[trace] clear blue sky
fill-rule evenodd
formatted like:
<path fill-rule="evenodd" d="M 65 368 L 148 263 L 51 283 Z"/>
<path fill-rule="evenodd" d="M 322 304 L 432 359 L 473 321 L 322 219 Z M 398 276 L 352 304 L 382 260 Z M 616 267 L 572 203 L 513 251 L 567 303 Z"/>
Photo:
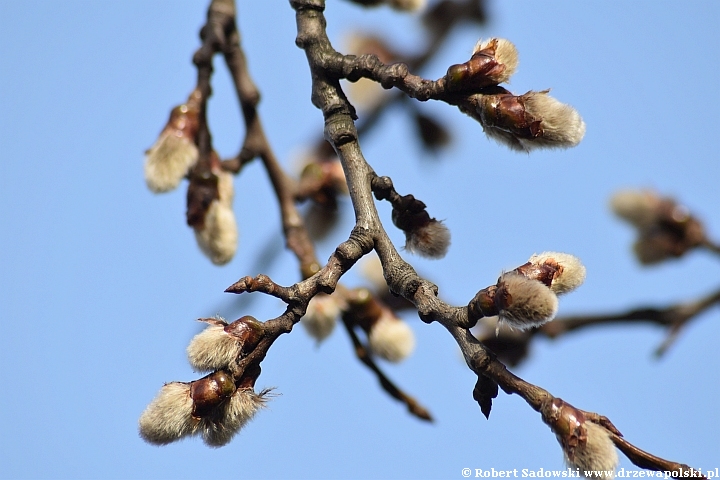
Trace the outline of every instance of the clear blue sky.
<path fill-rule="evenodd" d="M 3 149 L 0 200 L 0 373 L 3 420 L 0 478 L 459 478 L 462 468 L 563 469 L 562 453 L 552 433 L 520 398 L 500 394 L 488 422 L 472 399 L 473 378 L 444 329 L 409 318 L 417 337 L 418 351 L 401 366 L 387 366 L 389 375 L 434 412 L 435 425 L 420 424 L 380 390 L 371 374 L 353 357 L 349 341 L 339 329 L 318 349 L 301 328 L 279 340 L 264 362 L 258 386 L 275 386 L 280 394 L 229 446 L 213 451 L 194 438 L 162 448 L 146 445 L 137 435 L 137 418 L 165 381 L 196 379 L 185 358 L 185 346 L 200 328 L 194 319 L 211 315 L 275 317 L 284 309 L 276 300 L 258 297 L 245 304 L 221 292 L 241 276 L 265 272 L 284 285 L 298 280 L 295 259 L 280 249 L 277 208 L 261 166 L 252 164 L 236 181 L 236 209 L 241 233 L 240 252 L 230 264 L 218 269 L 202 256 L 184 222 L 184 190 L 156 197 L 144 187 L 143 155 L 163 126 L 171 107 L 183 101 L 195 83 L 191 59 L 205 15 L 207 1 L 57 1 L 0 1 L 0 44 L 2 48 L 0 139 Z M 516 93 L 552 87 L 554 96 L 577 107 L 587 123 L 587 134 L 579 148 L 519 155 L 489 142 L 472 119 L 443 104 L 421 104 L 423 110 L 452 125 L 456 142 L 436 160 L 425 155 L 409 134 L 413 124 L 399 109 L 361 143 L 375 171 L 392 177 L 399 191 L 419 196 L 453 231 L 453 247 L 443 261 L 410 260 L 437 283 L 444 300 L 462 305 L 504 269 L 516 267 L 537 251 L 560 250 L 578 255 L 589 269 L 586 285 L 561 300 L 561 313 L 612 311 L 639 305 L 661 305 L 702 295 L 719 287 L 718 260 L 703 252 L 651 269 L 641 269 L 629 253 L 633 233 L 607 212 L 608 195 L 621 187 L 652 187 L 679 198 L 704 220 L 715 239 L 720 238 L 718 138 L 720 97 L 720 2 L 490 1 L 491 25 L 459 29 L 423 75 L 438 79 L 450 64 L 464 61 L 479 37 L 500 36 L 512 40 L 520 51 L 520 67 L 510 86 Z M 608 415 L 631 442 L 656 454 L 704 469 L 720 467 L 720 417 L 717 413 L 720 323 L 717 307 L 693 323 L 661 361 L 651 357 L 664 332 L 649 326 L 600 328 L 534 344 L 531 358 L 515 372 L 579 407 Z M 240 25 L 251 69 L 264 97 L 259 109 L 272 144 L 286 166 L 322 130 L 322 115 L 310 104 L 310 82 L 304 53 L 294 46 L 295 16 L 287 2 L 239 1 Z M 366 10 L 331 0 L 326 11 L 331 38 L 339 48 L 348 29 L 375 29 L 409 50 L 422 45 L 423 34 L 411 19 L 385 9 Z M 225 69 L 218 61 L 209 116 L 216 146 L 223 157 L 236 153 L 243 129 Z M 351 210 L 346 203 L 341 231 L 318 247 L 322 259 L 351 229 Z M 261 266 L 259 256 L 266 245 L 279 247 L 271 266 Z M 348 275 L 347 285 L 359 285 L 358 276 Z M 390 227 L 392 237 L 402 244 L 402 234 Z M 389 221 L 389 208 L 381 204 L 381 214 Z"/>

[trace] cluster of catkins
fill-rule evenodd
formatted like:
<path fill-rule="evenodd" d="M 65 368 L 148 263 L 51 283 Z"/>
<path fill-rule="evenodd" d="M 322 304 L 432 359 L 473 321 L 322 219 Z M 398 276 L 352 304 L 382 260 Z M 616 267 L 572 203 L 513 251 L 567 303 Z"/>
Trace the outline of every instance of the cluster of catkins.
<path fill-rule="evenodd" d="M 199 158 L 199 151 L 195 141 L 199 125 L 200 92 L 196 90 L 191 93 L 186 103 L 174 108 L 167 123 L 156 142 L 146 153 L 145 166 L 145 177 L 148 188 L 155 193 L 162 193 L 174 190 L 195 166 Z M 232 259 L 237 249 L 238 239 L 238 227 L 232 207 L 234 193 L 233 178 L 232 174 L 223 170 L 217 153 L 212 151 L 209 159 L 211 175 L 216 179 L 216 187 L 212 189 L 208 205 L 202 205 L 199 217 L 189 222 L 194 229 L 196 240 L 202 252 L 216 265 L 224 265 Z"/>
<path fill-rule="evenodd" d="M 566 148 L 576 146 L 584 137 L 586 126 L 578 112 L 572 107 L 560 102 L 549 95 L 549 90 L 529 91 L 522 95 L 515 95 L 498 84 L 508 82 L 517 69 L 519 55 L 516 48 L 509 40 L 494 38 L 476 43 L 471 59 L 465 63 L 451 66 L 443 80 L 451 92 L 470 94 L 458 107 L 479 122 L 488 137 L 515 150 L 528 152 L 537 148 Z"/>
<path fill-rule="evenodd" d="M 524 330 L 539 326 L 550 321 L 555 317 L 558 307 L 558 296 L 572 291 L 583 283 L 586 275 L 586 270 L 578 258 L 569 254 L 557 252 L 545 252 L 532 256 L 527 263 L 511 271 L 505 272 L 499 277 L 496 284 L 479 291 L 468 306 L 469 317 L 476 321 L 484 317 L 498 316 L 498 325 L 505 324 L 513 328 Z"/>
<path fill-rule="evenodd" d="M 262 328 L 257 320 L 247 315 L 228 325 L 223 319 L 200 319 L 208 324 L 207 328 L 193 338 L 187 349 L 189 361 L 194 370 L 201 372 L 213 372 L 200 379 L 190 382 L 171 382 L 164 385 L 156 397 L 148 406 L 141 416 L 139 422 L 139 431 L 142 438 L 151 444 L 164 445 L 189 436 L 199 435 L 208 446 L 219 447 L 228 443 L 265 403 L 267 391 L 255 392 L 254 384 L 260 373 L 259 367 L 248 369 L 239 379 L 235 379 L 227 370 L 241 354 L 249 352 L 255 347 L 261 336 Z"/>

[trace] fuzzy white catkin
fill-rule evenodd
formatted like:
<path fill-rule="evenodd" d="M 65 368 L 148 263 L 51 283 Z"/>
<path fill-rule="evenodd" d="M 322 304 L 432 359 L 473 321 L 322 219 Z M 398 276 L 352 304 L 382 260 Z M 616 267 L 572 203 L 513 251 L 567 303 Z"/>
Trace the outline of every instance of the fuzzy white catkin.
<path fill-rule="evenodd" d="M 586 268 L 577 257 L 566 253 L 556 252 L 545 252 L 533 255 L 528 261 L 534 265 L 542 265 L 549 261 L 557 264 L 562 270 L 552 281 L 550 288 L 558 295 L 570 292 L 580 286 L 584 281 L 586 277 Z"/>
<path fill-rule="evenodd" d="M 199 154 L 198 150 L 192 139 L 178 135 L 179 130 L 168 128 L 163 131 L 156 142 L 146 153 L 145 167 L 144 167 L 146 183 L 149 189 L 156 193 L 166 192 L 176 188 L 190 169 L 197 161 Z"/>
<path fill-rule="evenodd" d="M 400 319 L 396 317 L 389 311 L 385 311 L 371 327 L 369 334 L 369 345 L 371 349 L 375 354 L 384 359 L 396 363 L 402 361 L 410 355 L 414 349 L 415 345 L 415 338 L 412 329 L 404 322 Z"/>
<path fill-rule="evenodd" d="M 200 433 L 204 441 L 208 446 L 215 447 L 220 447 L 229 443 L 236 434 L 252 419 L 259 409 L 263 407 L 265 400 L 262 394 L 258 395 L 251 388 L 243 388 L 236 391 L 230 399 L 225 404 L 221 406 L 219 412 L 211 418 L 206 418 L 201 420 L 199 428 Z"/>
<path fill-rule="evenodd" d="M 591 422 L 584 422 L 587 434 L 587 441 L 575 448 L 572 462 L 565 454 L 566 463 L 573 468 L 578 468 L 583 472 L 607 472 L 607 475 L 603 474 L 602 478 L 609 479 L 614 478 L 614 474 L 619 462 L 616 450 L 608 432 L 604 427 Z M 594 474 L 591 473 L 584 475 L 589 478 L 600 478 Z"/>
<path fill-rule="evenodd" d="M 503 274 L 500 278 L 511 298 L 509 305 L 499 310 L 499 317 L 500 321 L 514 328 L 524 330 L 547 323 L 555 317 L 558 307 L 557 297 L 552 290 L 539 281 L 531 279 L 519 274 L 509 272 Z"/>
<path fill-rule="evenodd" d="M 531 92 L 523 94 L 525 109 L 530 115 L 541 120 L 542 135 L 533 139 L 518 139 L 527 152 L 537 147 L 552 148 L 567 148 L 576 146 L 584 137 L 586 126 L 578 112 L 572 107 L 557 100 L 549 95 L 547 91 Z"/>
<path fill-rule="evenodd" d="M 202 252 L 216 265 L 223 265 L 231 261 L 237 249 L 238 239 L 238 230 L 232 204 L 234 194 L 232 174 L 223 171 L 218 174 L 218 198 L 212 202 L 205 216 L 203 229 L 195 230 L 196 240 Z"/>
<path fill-rule="evenodd" d="M 427 225 L 415 229 L 411 231 L 406 231 L 406 243 L 405 248 L 410 252 L 426 258 L 433 259 L 443 258 L 447 253 L 450 243 L 450 231 L 442 222 L 432 219 Z"/>
<path fill-rule="evenodd" d="M 473 54 L 484 49 L 488 48 L 493 41 L 495 42 L 495 58 L 496 62 L 505 66 L 504 70 L 498 78 L 493 78 L 499 83 L 503 83 L 508 82 L 510 78 L 516 71 L 519 63 L 518 52 L 514 44 L 506 39 L 498 38 L 492 38 L 487 40 L 481 40 L 477 42 L 473 50 Z"/>
<path fill-rule="evenodd" d="M 308 334 L 312 337 L 319 343 L 329 336 L 335 328 L 336 320 L 339 316 L 341 311 L 336 299 L 330 295 L 322 294 L 318 294 L 310 300 L 305 315 L 302 317 L 301 322 Z"/>
<path fill-rule="evenodd" d="M 192 417 L 193 402 L 190 396 L 190 385 L 182 382 L 172 382 L 164 385 L 158 394 L 145 410 L 139 420 L 139 433 L 144 440 L 154 445 L 164 445 L 196 432 L 198 421 Z"/>
<path fill-rule="evenodd" d="M 622 190 L 617 192 L 611 197 L 610 206 L 613 212 L 619 217 L 641 229 L 650 226 L 656 222 L 656 212 L 659 201 L 658 197 L 650 191 L 628 190 Z"/>
<path fill-rule="evenodd" d="M 233 362 L 240 353 L 242 346 L 238 339 L 226 333 L 222 324 L 210 324 L 201 332 L 194 337 L 188 346 L 187 351 L 189 361 L 194 370 L 201 372 L 212 371 L 225 368 Z"/>

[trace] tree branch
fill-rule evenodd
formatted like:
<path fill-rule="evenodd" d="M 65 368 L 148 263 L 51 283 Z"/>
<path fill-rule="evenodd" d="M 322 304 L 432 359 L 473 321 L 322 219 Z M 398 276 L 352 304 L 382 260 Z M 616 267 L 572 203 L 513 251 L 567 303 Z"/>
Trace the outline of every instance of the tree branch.
<path fill-rule="evenodd" d="M 362 156 L 354 123 L 355 113 L 339 86 L 336 68 L 326 69 L 329 59 L 343 58 L 332 47 L 325 32 L 324 0 L 290 0 L 295 11 L 298 31 L 296 44 L 305 51 L 313 78 L 313 104 L 322 111 L 325 119 L 325 138 L 335 149 L 345 172 L 356 217 L 356 230 L 371 236 L 382 264 L 386 280 L 392 291 L 408 299 L 416 306 L 420 318 L 426 322 L 438 321 L 449 331 L 460 347 L 469 368 L 479 375 L 483 375 L 493 380 L 506 392 L 520 395 L 534 410 L 538 411 L 553 398 L 546 390 L 531 384 L 514 375 L 500 362 L 465 328 L 458 325 L 467 325 L 468 307 L 451 307 L 437 298 L 438 290 L 436 286 L 418 276 L 414 269 L 402 259 L 384 231 L 371 196 L 371 182 L 373 171 Z M 397 67 L 384 72 L 393 82 L 407 73 L 405 68 Z M 411 84 L 416 80 L 410 78 Z"/>

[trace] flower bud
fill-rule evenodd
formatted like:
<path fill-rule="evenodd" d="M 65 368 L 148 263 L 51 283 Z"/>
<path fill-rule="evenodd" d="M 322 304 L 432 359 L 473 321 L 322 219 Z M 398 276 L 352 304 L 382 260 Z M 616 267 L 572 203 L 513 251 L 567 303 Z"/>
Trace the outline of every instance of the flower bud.
<path fill-rule="evenodd" d="M 524 330 L 541 325 L 555 318 L 558 306 L 558 301 L 555 293 L 538 280 L 530 279 L 520 274 L 513 272 L 506 272 L 499 278 L 494 300 L 499 316 L 499 321 L 517 329 Z"/>
<path fill-rule="evenodd" d="M 517 270 L 523 275 L 540 280 L 558 295 L 570 292 L 578 287 L 584 282 L 586 275 L 586 270 L 578 258 L 569 254 L 557 252 L 544 252 L 542 253 L 533 255 L 528 262 L 531 268 L 519 267 Z M 534 275 L 539 274 L 540 278 Z"/>
<path fill-rule="evenodd" d="M 308 334 L 316 340 L 318 344 L 331 334 L 335 327 L 337 319 L 341 313 L 341 309 L 335 296 L 320 293 L 312 298 L 309 303 L 305 315 L 302 317 L 301 322 Z"/>
<path fill-rule="evenodd" d="M 405 248 L 412 253 L 416 253 L 427 258 L 442 258 L 446 253 L 450 243 L 450 232 L 442 223 L 428 214 L 425 203 L 417 199 L 411 194 L 400 196 L 393 190 L 391 180 L 386 177 L 378 177 L 378 182 L 373 187 L 376 198 L 380 200 L 389 199 L 393 205 L 392 216 L 393 224 L 404 232 L 406 236 L 406 243 Z"/>
<path fill-rule="evenodd" d="M 544 422 L 553 430 L 563 450 L 566 462 L 571 468 L 579 468 L 587 478 L 598 478 L 598 474 L 605 478 L 612 479 L 619 462 L 617 454 L 609 431 L 604 427 L 586 419 L 584 413 L 561 399 L 555 398 L 550 402 L 544 405 L 541 410 Z"/>
<path fill-rule="evenodd" d="M 473 96 L 476 107 L 475 112 L 462 109 L 481 122 L 486 135 L 514 150 L 530 152 L 534 148 L 567 148 L 575 146 L 581 141 L 585 133 L 585 123 L 574 108 L 560 102 L 548 95 L 548 91 L 532 91 L 520 96 L 505 93 Z"/>
<path fill-rule="evenodd" d="M 155 144 L 146 152 L 145 169 L 145 178 L 149 189 L 156 193 L 166 192 L 176 188 L 192 166 L 196 163 L 199 155 L 195 140 L 198 127 L 199 103 L 200 92 L 196 90 L 190 96 L 187 103 L 174 108 L 166 125 Z"/>
<path fill-rule="evenodd" d="M 257 320 L 250 316 L 245 316 L 228 325 L 223 319 L 216 319 L 208 318 L 199 320 L 210 324 L 192 339 L 187 349 L 188 358 L 192 367 L 197 371 L 212 371 L 226 368 L 235 361 L 244 349 L 248 350 L 254 348 L 262 335 L 262 327 Z"/>
<path fill-rule="evenodd" d="M 139 432 L 141 437 L 149 443 L 157 445 L 164 445 L 180 439 L 185 436 L 194 434 L 200 421 L 192 416 L 193 408 L 193 401 L 190 395 L 190 383 L 172 382 L 164 385 L 156 397 L 147 407 L 139 419 Z"/>
<path fill-rule="evenodd" d="M 223 265 L 231 261 L 237 249 L 238 237 L 237 225 L 232 206 L 234 191 L 232 174 L 215 168 L 214 172 L 217 176 L 217 198 L 213 199 L 206 211 L 202 222 L 197 222 L 193 226 L 197 243 L 203 253 L 216 265 Z"/>
<path fill-rule="evenodd" d="M 396 363 L 401 361 L 408 357 L 414 349 L 415 345 L 415 339 L 412 330 L 407 324 L 397 317 L 389 309 L 385 309 L 378 319 L 371 326 L 368 335 L 369 345 L 373 353 L 388 361 Z"/>
<path fill-rule="evenodd" d="M 517 49 L 509 40 L 493 38 L 486 41 L 479 41 L 476 45 L 470 60 L 462 64 L 452 66 L 448 69 L 445 79 L 450 90 L 457 91 L 475 92 L 485 87 L 507 82 L 517 69 L 518 61 Z"/>
<path fill-rule="evenodd" d="M 634 245 L 634 251 L 639 261 L 643 264 L 655 264 L 670 258 L 680 257 L 690 250 L 704 244 L 707 240 L 703 224 L 689 212 L 687 208 L 677 203 L 673 198 L 661 197 L 650 191 L 634 191 L 628 190 L 616 193 L 611 200 L 611 207 L 617 215 L 635 227 L 638 232 L 638 237 Z"/>

